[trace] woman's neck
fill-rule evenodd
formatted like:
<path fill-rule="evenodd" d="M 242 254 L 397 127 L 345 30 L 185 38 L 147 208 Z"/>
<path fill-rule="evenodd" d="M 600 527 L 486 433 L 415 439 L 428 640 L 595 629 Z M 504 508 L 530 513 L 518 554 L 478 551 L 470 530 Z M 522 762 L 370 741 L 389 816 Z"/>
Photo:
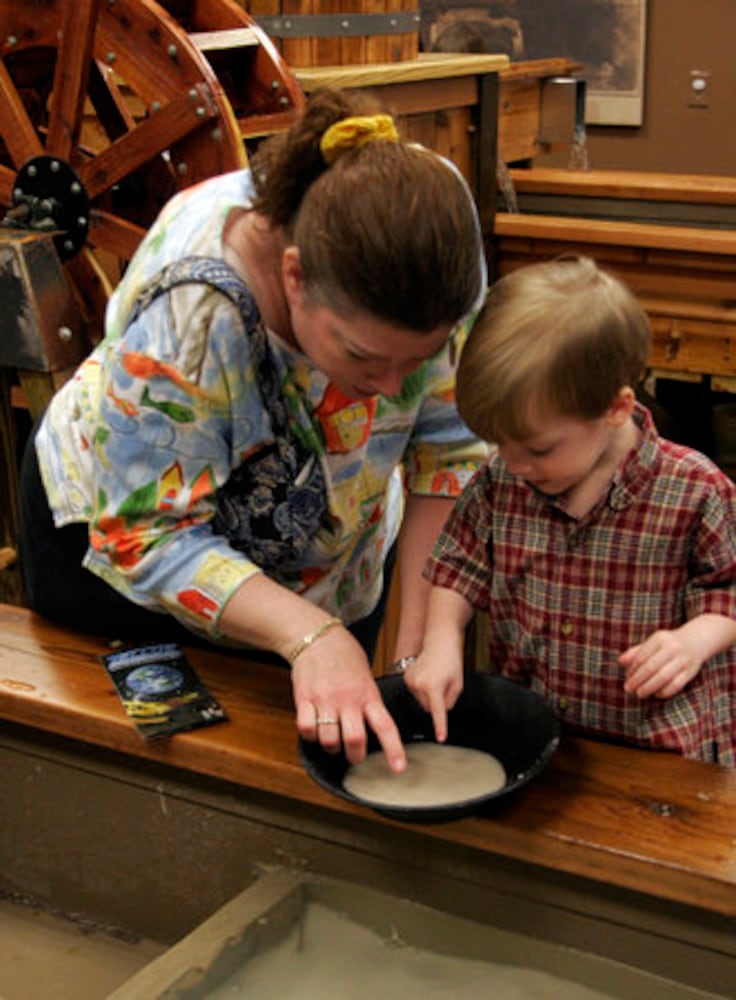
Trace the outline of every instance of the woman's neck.
<path fill-rule="evenodd" d="M 282 276 L 282 255 L 287 243 L 283 230 L 272 228 L 264 217 L 252 211 L 235 210 L 227 221 L 223 235 L 224 258 L 243 278 L 254 296 L 265 325 L 276 333 L 287 343 L 293 343 L 289 308 L 284 292 Z"/>

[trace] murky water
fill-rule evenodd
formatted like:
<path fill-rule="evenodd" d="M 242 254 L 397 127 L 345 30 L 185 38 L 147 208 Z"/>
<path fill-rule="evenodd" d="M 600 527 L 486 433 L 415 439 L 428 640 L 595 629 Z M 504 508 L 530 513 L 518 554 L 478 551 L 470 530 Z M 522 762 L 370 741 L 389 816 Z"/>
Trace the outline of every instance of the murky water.
<path fill-rule="evenodd" d="M 266 952 L 249 957 L 235 973 L 210 988 L 205 985 L 196 995 L 203 1000 L 362 1000 L 542 1000 L 630 1000 L 634 997 L 652 1000 L 716 1000 L 720 998 L 581 953 L 487 928 L 487 954 L 482 958 L 461 957 L 407 944 L 396 927 L 389 939 L 320 904 L 310 902 L 301 919 L 282 942 Z M 524 954 L 514 953 L 509 944 L 524 941 Z"/>
<path fill-rule="evenodd" d="M 129 942 L 98 931 L 88 932 L 72 921 L 52 916 L 32 907 L 0 898 L 0 1000 L 103 1000 L 114 989 L 164 951 L 164 946 L 148 941 Z"/>

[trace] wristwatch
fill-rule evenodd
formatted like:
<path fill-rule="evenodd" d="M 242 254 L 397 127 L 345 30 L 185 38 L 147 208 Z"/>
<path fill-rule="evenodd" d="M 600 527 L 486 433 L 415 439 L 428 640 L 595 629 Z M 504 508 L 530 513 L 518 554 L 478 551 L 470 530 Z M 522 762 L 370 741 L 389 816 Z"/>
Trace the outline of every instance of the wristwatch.
<path fill-rule="evenodd" d="M 412 664 L 416 661 L 417 657 L 416 655 L 402 657 L 392 662 L 389 669 L 389 674 L 397 674 L 402 673 Z"/>

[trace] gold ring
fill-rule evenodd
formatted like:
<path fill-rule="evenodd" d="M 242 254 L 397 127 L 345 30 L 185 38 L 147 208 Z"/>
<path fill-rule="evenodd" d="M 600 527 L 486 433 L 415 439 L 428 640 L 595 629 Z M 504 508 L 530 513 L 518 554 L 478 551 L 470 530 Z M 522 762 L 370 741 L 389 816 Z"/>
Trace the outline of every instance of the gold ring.
<path fill-rule="evenodd" d="M 338 719 L 332 716 L 326 716 L 324 717 L 317 717 L 316 724 L 318 727 L 324 725 L 336 725 L 340 722 Z"/>

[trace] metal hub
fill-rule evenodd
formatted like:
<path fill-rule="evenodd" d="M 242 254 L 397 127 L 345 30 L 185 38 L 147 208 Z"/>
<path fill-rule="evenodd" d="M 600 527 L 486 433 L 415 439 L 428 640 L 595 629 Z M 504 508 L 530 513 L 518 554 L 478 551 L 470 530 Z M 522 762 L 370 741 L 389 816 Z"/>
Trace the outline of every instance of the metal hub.
<path fill-rule="evenodd" d="M 235 0 L 174 0 L 170 13 L 153 0 L 0 0 L 0 224 L 49 234 L 64 264 L 64 271 L 95 341 L 101 337 L 108 297 L 157 214 L 173 194 L 200 181 L 247 165 L 244 135 L 262 135 L 288 124 L 304 97 L 263 32 Z M 205 51 L 236 83 L 238 117 Z M 232 47 L 247 29 L 251 44 Z M 186 15 L 187 31 L 175 17 Z"/>
<path fill-rule="evenodd" d="M 54 156 L 42 155 L 30 159 L 19 171 L 14 182 L 12 194 L 12 206 L 3 222 L 20 228 L 53 234 L 56 250 L 62 260 L 68 260 L 81 250 L 85 244 L 89 228 L 89 201 L 82 182 L 73 168 L 63 160 Z"/>

